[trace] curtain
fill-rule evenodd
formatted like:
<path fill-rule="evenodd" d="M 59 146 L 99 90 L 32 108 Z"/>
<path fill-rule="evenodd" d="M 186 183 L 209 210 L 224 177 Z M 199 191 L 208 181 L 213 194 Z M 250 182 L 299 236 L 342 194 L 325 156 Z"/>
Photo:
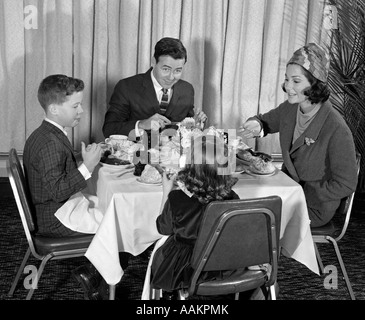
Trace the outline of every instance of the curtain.
<path fill-rule="evenodd" d="M 22 152 L 27 137 L 39 126 L 44 117 L 44 113 L 37 100 L 37 90 L 42 79 L 51 74 L 62 73 L 82 79 L 85 83 L 82 121 L 73 129 L 68 129 L 70 139 L 77 151 L 81 143 L 101 142 L 104 138 L 101 131 L 110 96 L 116 83 L 123 78 L 147 71 L 151 64 L 155 42 L 166 36 L 180 38 L 189 52 L 182 78 L 192 83 L 195 89 L 195 106 L 208 114 L 208 124 L 219 128 L 236 129 L 250 116 L 268 111 L 286 100 L 280 85 L 284 79 L 286 63 L 295 50 L 309 41 L 320 43 L 327 39 L 322 27 L 324 0 L 105 0 L 0 0 L 0 126 L 0 153 L 7 153 L 12 146 Z M 272 135 L 263 139 L 246 141 L 253 147 L 271 153 L 281 153 L 277 135 Z"/>

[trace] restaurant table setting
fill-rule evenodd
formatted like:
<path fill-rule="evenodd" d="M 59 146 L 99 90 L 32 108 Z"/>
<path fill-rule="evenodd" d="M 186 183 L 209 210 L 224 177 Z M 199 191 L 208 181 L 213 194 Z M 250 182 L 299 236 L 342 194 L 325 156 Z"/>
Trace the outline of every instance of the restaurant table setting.
<path fill-rule="evenodd" d="M 162 135 L 157 148 L 148 150 L 149 164 L 136 162 L 135 155 L 146 150 L 143 144 L 129 141 L 123 137 L 110 137 L 105 142 L 106 146 L 104 156 L 90 179 L 88 192 L 95 198 L 85 197 L 92 205 L 88 210 L 89 220 L 83 214 L 78 222 L 70 218 L 73 214 L 62 212 L 63 206 L 58 213 L 58 218 L 69 226 L 71 220 L 80 229 L 81 219 L 88 220 L 85 224 L 88 230 L 95 230 L 95 235 L 85 255 L 93 264 L 109 285 L 116 285 L 124 274 L 119 259 L 119 252 L 128 252 L 134 255 L 139 255 L 151 245 L 163 237 L 157 232 L 156 219 L 159 214 L 162 197 L 161 170 L 171 174 L 176 173 L 185 164 L 184 152 L 189 146 L 193 138 L 210 134 L 225 140 L 229 148 L 229 165 L 233 175 L 239 178 L 233 189 L 242 199 L 279 195 L 282 199 L 282 212 L 280 238 L 281 253 L 302 263 L 315 273 L 319 274 L 310 228 L 310 222 L 302 187 L 274 166 L 270 155 L 255 151 L 245 145 L 240 137 L 228 136 L 228 142 L 224 131 L 211 127 L 202 132 L 194 127 L 190 118 L 176 129 L 176 137 L 170 135 L 166 138 Z M 63 208 L 70 210 L 71 206 Z M 73 203 L 73 208 L 78 207 Z"/>

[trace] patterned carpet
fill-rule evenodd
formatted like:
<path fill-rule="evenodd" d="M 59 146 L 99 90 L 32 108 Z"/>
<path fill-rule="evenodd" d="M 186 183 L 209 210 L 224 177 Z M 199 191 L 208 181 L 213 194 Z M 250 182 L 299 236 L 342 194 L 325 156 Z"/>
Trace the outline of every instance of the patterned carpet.
<path fill-rule="evenodd" d="M 348 300 L 349 296 L 334 251 L 330 245 L 319 244 L 318 248 L 322 254 L 323 264 L 336 266 L 338 274 L 337 282 L 328 279 L 335 273 L 329 273 L 319 277 L 297 261 L 281 256 L 279 263 L 278 282 L 280 290 L 277 299 L 282 300 Z M 11 299 L 7 294 L 19 266 L 27 249 L 27 244 L 15 203 L 7 182 L 7 178 L 0 178 L 0 236 L 0 300 L 24 300 L 28 291 L 24 287 L 27 275 L 23 273 L 14 295 Z M 42 276 L 38 287 L 33 296 L 32 300 L 84 300 L 83 291 L 70 276 L 73 269 L 88 261 L 83 257 L 48 262 Z M 365 212 L 357 211 L 352 216 L 347 234 L 340 242 L 340 248 L 356 298 L 360 300 L 365 300 L 365 277 L 363 273 L 365 262 Z M 125 274 L 116 291 L 116 298 L 120 300 L 140 300 L 147 263 L 146 254 L 135 257 L 125 253 L 122 257 L 122 265 L 125 270 Z M 39 267 L 39 261 L 31 257 L 27 264 Z M 324 283 L 328 283 L 332 288 L 326 289 Z"/>

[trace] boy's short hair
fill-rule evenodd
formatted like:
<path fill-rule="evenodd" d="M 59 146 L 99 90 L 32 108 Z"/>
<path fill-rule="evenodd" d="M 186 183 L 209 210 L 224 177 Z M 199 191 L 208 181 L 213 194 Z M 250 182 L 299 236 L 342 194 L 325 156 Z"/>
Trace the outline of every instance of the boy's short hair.
<path fill-rule="evenodd" d="M 73 93 L 82 91 L 84 88 L 84 83 L 82 80 L 70 77 L 60 74 L 54 74 L 56 75 L 51 75 L 42 80 L 38 90 L 38 98 L 39 102 L 44 110 L 47 110 L 47 107 L 51 104 L 61 104 L 65 102 L 67 97 L 73 94 Z"/>
<path fill-rule="evenodd" d="M 185 63 L 187 60 L 187 53 L 186 49 L 180 40 L 178 39 L 166 37 L 161 39 L 156 43 L 155 48 L 154 57 L 156 61 L 157 64 L 160 56 L 164 56 L 165 55 L 170 56 L 174 59 L 185 59 Z"/>

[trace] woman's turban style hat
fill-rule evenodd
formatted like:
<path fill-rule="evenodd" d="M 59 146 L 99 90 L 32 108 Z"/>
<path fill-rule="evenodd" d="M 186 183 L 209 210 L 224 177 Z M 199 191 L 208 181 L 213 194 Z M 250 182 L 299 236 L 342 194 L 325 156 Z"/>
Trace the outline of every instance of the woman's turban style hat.
<path fill-rule="evenodd" d="M 293 55 L 287 64 L 297 64 L 301 66 L 313 75 L 317 79 L 323 82 L 327 82 L 328 73 L 330 62 L 329 56 L 323 48 L 318 45 L 314 43 L 310 43 L 295 51 Z"/>

